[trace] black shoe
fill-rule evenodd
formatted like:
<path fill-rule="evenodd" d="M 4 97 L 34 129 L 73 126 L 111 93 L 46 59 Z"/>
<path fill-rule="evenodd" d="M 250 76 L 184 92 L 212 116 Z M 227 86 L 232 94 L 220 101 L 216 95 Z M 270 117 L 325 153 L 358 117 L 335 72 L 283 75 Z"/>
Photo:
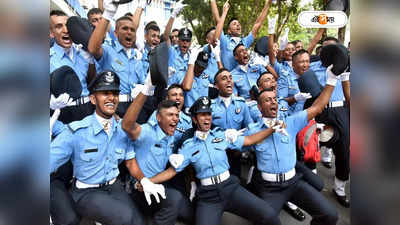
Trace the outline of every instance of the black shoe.
<path fill-rule="evenodd" d="M 287 212 L 294 218 L 299 221 L 304 221 L 306 218 L 305 214 L 298 208 L 294 209 L 292 209 L 285 204 L 284 208 L 286 212 Z"/>
<path fill-rule="evenodd" d="M 332 167 L 332 163 L 330 162 L 322 162 L 323 166 L 325 166 L 327 168 L 331 169 Z"/>
<path fill-rule="evenodd" d="M 335 196 L 337 200 L 343 207 L 348 208 L 350 207 L 350 201 L 345 197 L 347 196 L 339 196 L 333 188 L 332 191 Z"/>

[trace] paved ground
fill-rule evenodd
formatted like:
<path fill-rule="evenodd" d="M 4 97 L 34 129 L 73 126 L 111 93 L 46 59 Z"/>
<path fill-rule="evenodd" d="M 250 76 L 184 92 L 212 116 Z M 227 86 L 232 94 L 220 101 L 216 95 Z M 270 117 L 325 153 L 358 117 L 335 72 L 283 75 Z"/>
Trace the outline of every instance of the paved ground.
<path fill-rule="evenodd" d="M 331 191 L 333 186 L 334 174 L 334 168 L 330 169 L 325 168 L 321 163 L 317 167 L 318 174 L 323 178 L 325 183 L 325 187 L 322 192 L 336 207 L 339 213 L 339 220 L 337 225 L 350 225 L 350 210 L 343 207 L 337 202 Z M 230 213 L 225 212 L 223 216 L 221 225 L 252 225 L 252 223 L 240 217 Z M 297 221 L 283 210 L 280 212 L 280 217 L 282 225 L 293 225 L 310 224 L 310 216 L 307 214 L 306 220 L 302 222 Z M 80 225 L 93 225 L 87 221 L 82 221 Z M 347 195 L 350 196 L 349 191 L 349 185 L 347 185 L 346 190 Z M 184 225 L 186 224 L 177 221 L 176 225 Z"/>

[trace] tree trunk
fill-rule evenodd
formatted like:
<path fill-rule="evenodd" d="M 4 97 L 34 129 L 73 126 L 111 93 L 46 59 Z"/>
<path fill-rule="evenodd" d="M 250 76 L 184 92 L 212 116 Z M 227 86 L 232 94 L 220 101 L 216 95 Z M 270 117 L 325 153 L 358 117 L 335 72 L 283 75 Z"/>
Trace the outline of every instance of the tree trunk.
<path fill-rule="evenodd" d="M 341 28 L 339 28 L 338 33 L 338 39 L 342 45 L 344 43 L 346 28 L 346 26 L 345 26 Z"/>

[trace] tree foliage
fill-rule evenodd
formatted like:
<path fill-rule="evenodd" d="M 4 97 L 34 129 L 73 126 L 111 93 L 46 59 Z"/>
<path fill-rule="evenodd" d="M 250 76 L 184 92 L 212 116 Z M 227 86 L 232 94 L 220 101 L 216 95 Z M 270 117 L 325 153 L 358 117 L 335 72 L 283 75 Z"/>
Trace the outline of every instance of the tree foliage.
<path fill-rule="evenodd" d="M 277 4 L 272 4 L 267 15 L 271 17 L 278 15 L 278 19 L 276 29 L 276 37 L 278 38 L 282 35 L 285 28 L 289 26 L 289 41 L 296 40 L 302 40 L 306 47 L 319 29 L 310 29 L 302 28 L 297 22 L 297 18 L 300 12 L 306 10 L 324 10 L 325 0 L 315 0 L 312 2 L 305 5 L 301 6 L 301 0 L 277 0 Z M 185 4 L 189 4 L 182 13 L 185 21 L 192 27 L 195 36 L 200 44 L 205 44 L 205 32 L 210 28 L 216 25 L 212 16 L 210 2 L 209 0 L 185 0 Z M 247 35 L 251 30 L 254 23 L 261 12 L 265 3 L 265 0 L 229 0 L 230 8 L 225 23 L 224 30 L 226 33 L 226 27 L 229 20 L 234 17 L 238 18 L 242 27 L 242 34 Z M 260 30 L 257 38 L 268 35 L 268 16 Z M 217 0 L 217 4 L 220 14 L 222 14 L 222 7 L 225 1 L 221 0 Z M 337 29 L 332 29 L 332 32 L 330 28 L 327 33 L 334 36 L 337 36 Z"/>

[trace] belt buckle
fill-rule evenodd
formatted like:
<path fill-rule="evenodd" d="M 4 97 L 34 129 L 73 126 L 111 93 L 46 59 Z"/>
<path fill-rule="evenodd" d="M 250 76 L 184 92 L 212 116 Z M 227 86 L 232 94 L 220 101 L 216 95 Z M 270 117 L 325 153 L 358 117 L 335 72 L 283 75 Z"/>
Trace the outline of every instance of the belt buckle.
<path fill-rule="evenodd" d="M 285 174 L 281 173 L 280 172 L 277 176 L 278 180 L 278 182 L 284 182 L 285 180 Z"/>

